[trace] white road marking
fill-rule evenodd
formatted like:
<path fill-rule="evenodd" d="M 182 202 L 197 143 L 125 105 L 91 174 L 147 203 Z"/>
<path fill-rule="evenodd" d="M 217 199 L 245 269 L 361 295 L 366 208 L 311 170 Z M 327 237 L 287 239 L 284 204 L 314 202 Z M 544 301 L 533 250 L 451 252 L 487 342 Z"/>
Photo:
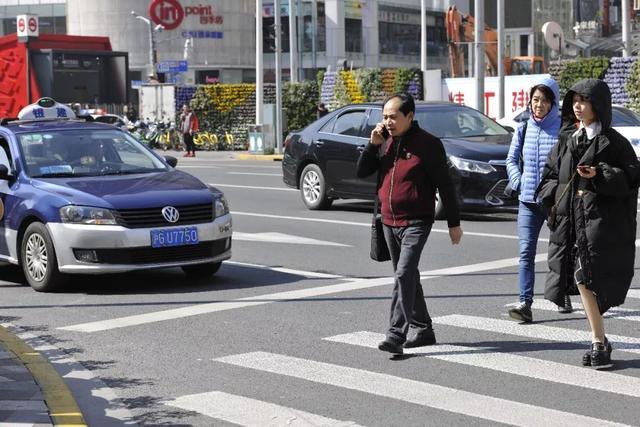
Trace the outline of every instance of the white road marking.
<path fill-rule="evenodd" d="M 166 404 L 189 411 L 194 411 L 212 418 L 243 426 L 285 426 L 302 427 L 325 426 L 346 427 L 359 425 L 351 421 L 342 421 L 295 409 L 245 397 L 226 393 L 218 391 L 210 392 L 185 396 L 166 402 Z"/>
<path fill-rule="evenodd" d="M 232 215 L 257 217 L 264 218 L 310 222 L 326 223 L 333 224 L 349 225 L 365 227 L 371 227 L 371 222 L 360 222 L 337 220 L 317 218 L 301 217 L 274 215 L 259 213 L 242 212 L 238 211 L 231 211 Z M 518 236 L 514 235 L 510 235 L 464 231 L 464 236 L 499 238 L 513 240 L 518 240 Z M 430 231 L 441 233 L 449 233 L 448 229 L 440 229 L 434 228 Z M 548 239 L 540 237 L 539 242 L 548 242 Z"/>
<path fill-rule="evenodd" d="M 165 310 L 123 317 L 61 327 L 56 329 L 88 333 L 163 321 L 241 308 L 250 307 L 277 302 L 283 302 L 332 294 L 365 289 L 388 285 L 394 282 L 392 276 L 373 279 L 351 279 L 342 283 L 311 288 L 287 291 L 264 295 L 260 295 L 223 302 L 218 302 L 188 306 L 175 309 Z M 457 275 L 517 266 L 520 258 L 505 259 L 463 266 L 453 267 L 429 271 L 421 272 L 421 277 L 427 280 L 449 275 Z M 536 259 L 546 259 L 546 254 L 539 254 Z"/>
<path fill-rule="evenodd" d="M 511 353 L 497 352 L 490 348 L 438 344 L 438 345 L 404 349 L 404 354 L 416 354 L 420 356 L 522 376 L 530 378 L 624 395 L 634 397 L 640 397 L 640 378 L 588 369 L 581 367 L 523 356 Z M 365 331 L 358 332 L 328 337 L 323 340 L 377 349 L 377 343 L 384 339 L 386 335 Z"/>
<path fill-rule="evenodd" d="M 223 187 L 236 188 L 251 189 L 264 190 L 283 191 L 287 191 L 298 192 L 298 190 L 290 188 L 276 187 L 251 186 L 242 185 L 238 185 L 218 183 L 207 183 L 210 185 L 216 187 Z"/>
<path fill-rule="evenodd" d="M 640 298 L 640 289 L 630 289 L 627 294 L 627 297 L 632 298 Z"/>
<path fill-rule="evenodd" d="M 600 423 L 604 425 L 616 425 L 615 423 L 590 417 L 479 394 L 390 375 L 304 359 L 262 352 L 254 352 L 229 356 L 213 359 L 215 361 L 265 372 L 272 373 L 361 392 L 473 417 L 519 426 L 571 426 L 596 425 Z"/>
<path fill-rule="evenodd" d="M 45 401 L 29 400 L 0 400 L 0 411 L 33 411 L 44 412 L 48 411 L 48 409 L 44 402 Z"/>
<path fill-rule="evenodd" d="M 253 233 L 233 232 L 233 240 L 258 242 L 279 243 L 291 244 L 308 245 L 329 246 L 346 247 L 350 247 L 352 246 L 339 243 L 320 240 L 274 232 Z"/>
<path fill-rule="evenodd" d="M 205 165 L 197 165 L 199 166 L 193 165 L 180 165 L 176 168 L 179 169 L 219 169 L 221 168 L 217 166 Z"/>
<path fill-rule="evenodd" d="M 225 261 L 224 263 L 226 264 L 252 268 L 266 269 L 275 272 L 279 272 L 287 274 L 291 274 L 311 278 L 341 279 L 345 276 L 316 272 L 307 271 L 277 267 L 271 267 L 269 266 L 256 264 L 239 262 L 235 261 Z"/>
<path fill-rule="evenodd" d="M 237 172 L 228 172 L 229 175 L 241 175 L 260 176 L 269 176 L 282 177 L 282 174 L 259 173 L 257 173 Z"/>
<path fill-rule="evenodd" d="M 432 323 L 437 324 L 478 330 L 490 332 L 551 341 L 566 342 L 584 343 L 586 348 L 591 342 L 591 332 L 547 326 L 536 324 L 522 324 L 512 321 L 490 318 L 461 315 L 451 315 L 434 318 Z M 614 350 L 621 350 L 637 354 L 640 354 L 640 338 L 622 336 L 607 334 L 608 339 L 611 341 Z"/>
<path fill-rule="evenodd" d="M 640 311 L 618 307 L 615 307 L 608 310 L 604 315 L 604 317 L 630 321 L 640 322 Z M 550 301 L 543 299 L 535 299 L 533 303 L 532 308 L 536 310 L 550 311 L 557 312 L 557 305 Z M 584 314 L 584 312 L 582 304 L 572 301 L 574 312 Z M 520 303 L 512 303 L 504 306 L 507 307 L 514 307 Z"/>

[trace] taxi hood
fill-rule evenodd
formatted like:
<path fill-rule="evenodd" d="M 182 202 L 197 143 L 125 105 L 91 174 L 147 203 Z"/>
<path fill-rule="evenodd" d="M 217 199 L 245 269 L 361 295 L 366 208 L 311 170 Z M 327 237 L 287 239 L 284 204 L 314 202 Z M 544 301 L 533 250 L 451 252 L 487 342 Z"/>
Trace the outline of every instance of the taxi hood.
<path fill-rule="evenodd" d="M 52 193 L 59 197 L 64 198 L 69 204 L 82 205 L 115 209 L 150 208 L 165 205 L 170 199 L 172 205 L 183 205 L 212 203 L 212 194 L 208 187 L 196 178 L 184 172 L 173 169 L 169 171 L 131 175 L 114 175 L 68 178 L 40 178 L 32 180 L 32 184 L 40 190 Z"/>

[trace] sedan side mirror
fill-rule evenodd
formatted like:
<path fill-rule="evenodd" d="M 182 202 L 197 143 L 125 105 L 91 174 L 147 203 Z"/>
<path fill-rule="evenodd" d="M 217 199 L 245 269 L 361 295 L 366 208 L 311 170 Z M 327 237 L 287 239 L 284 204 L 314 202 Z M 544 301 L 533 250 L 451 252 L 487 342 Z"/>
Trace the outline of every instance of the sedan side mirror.
<path fill-rule="evenodd" d="M 6 165 L 0 164 L 0 179 L 3 180 L 9 180 L 9 171 Z"/>
<path fill-rule="evenodd" d="M 176 157 L 165 155 L 167 156 L 164 156 L 165 161 L 172 167 L 175 168 L 177 164 L 178 160 Z"/>
<path fill-rule="evenodd" d="M 515 129 L 513 127 L 504 125 L 502 126 L 508 131 L 512 133 L 516 132 L 515 131 Z"/>

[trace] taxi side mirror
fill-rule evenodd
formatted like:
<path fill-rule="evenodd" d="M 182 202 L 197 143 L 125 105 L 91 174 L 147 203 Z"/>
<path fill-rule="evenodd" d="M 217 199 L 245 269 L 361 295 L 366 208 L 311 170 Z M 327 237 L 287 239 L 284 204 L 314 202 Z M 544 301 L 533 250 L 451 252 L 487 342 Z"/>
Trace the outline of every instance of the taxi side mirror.
<path fill-rule="evenodd" d="M 175 168 L 177 164 L 178 160 L 178 159 L 172 156 L 167 156 L 164 156 L 165 161 L 172 167 Z"/>
<path fill-rule="evenodd" d="M 8 180 L 10 176 L 9 174 L 9 170 L 6 165 L 0 164 L 0 179 L 4 180 Z"/>

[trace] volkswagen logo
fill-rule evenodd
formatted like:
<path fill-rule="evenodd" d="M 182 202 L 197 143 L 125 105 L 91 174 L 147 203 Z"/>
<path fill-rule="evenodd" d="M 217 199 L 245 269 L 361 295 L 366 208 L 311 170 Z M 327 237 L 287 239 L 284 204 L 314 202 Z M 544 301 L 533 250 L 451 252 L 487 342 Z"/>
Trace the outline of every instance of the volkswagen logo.
<path fill-rule="evenodd" d="M 162 214 L 166 221 L 172 223 L 176 223 L 179 219 L 179 212 L 175 207 L 171 206 L 165 206 L 161 211 Z"/>

